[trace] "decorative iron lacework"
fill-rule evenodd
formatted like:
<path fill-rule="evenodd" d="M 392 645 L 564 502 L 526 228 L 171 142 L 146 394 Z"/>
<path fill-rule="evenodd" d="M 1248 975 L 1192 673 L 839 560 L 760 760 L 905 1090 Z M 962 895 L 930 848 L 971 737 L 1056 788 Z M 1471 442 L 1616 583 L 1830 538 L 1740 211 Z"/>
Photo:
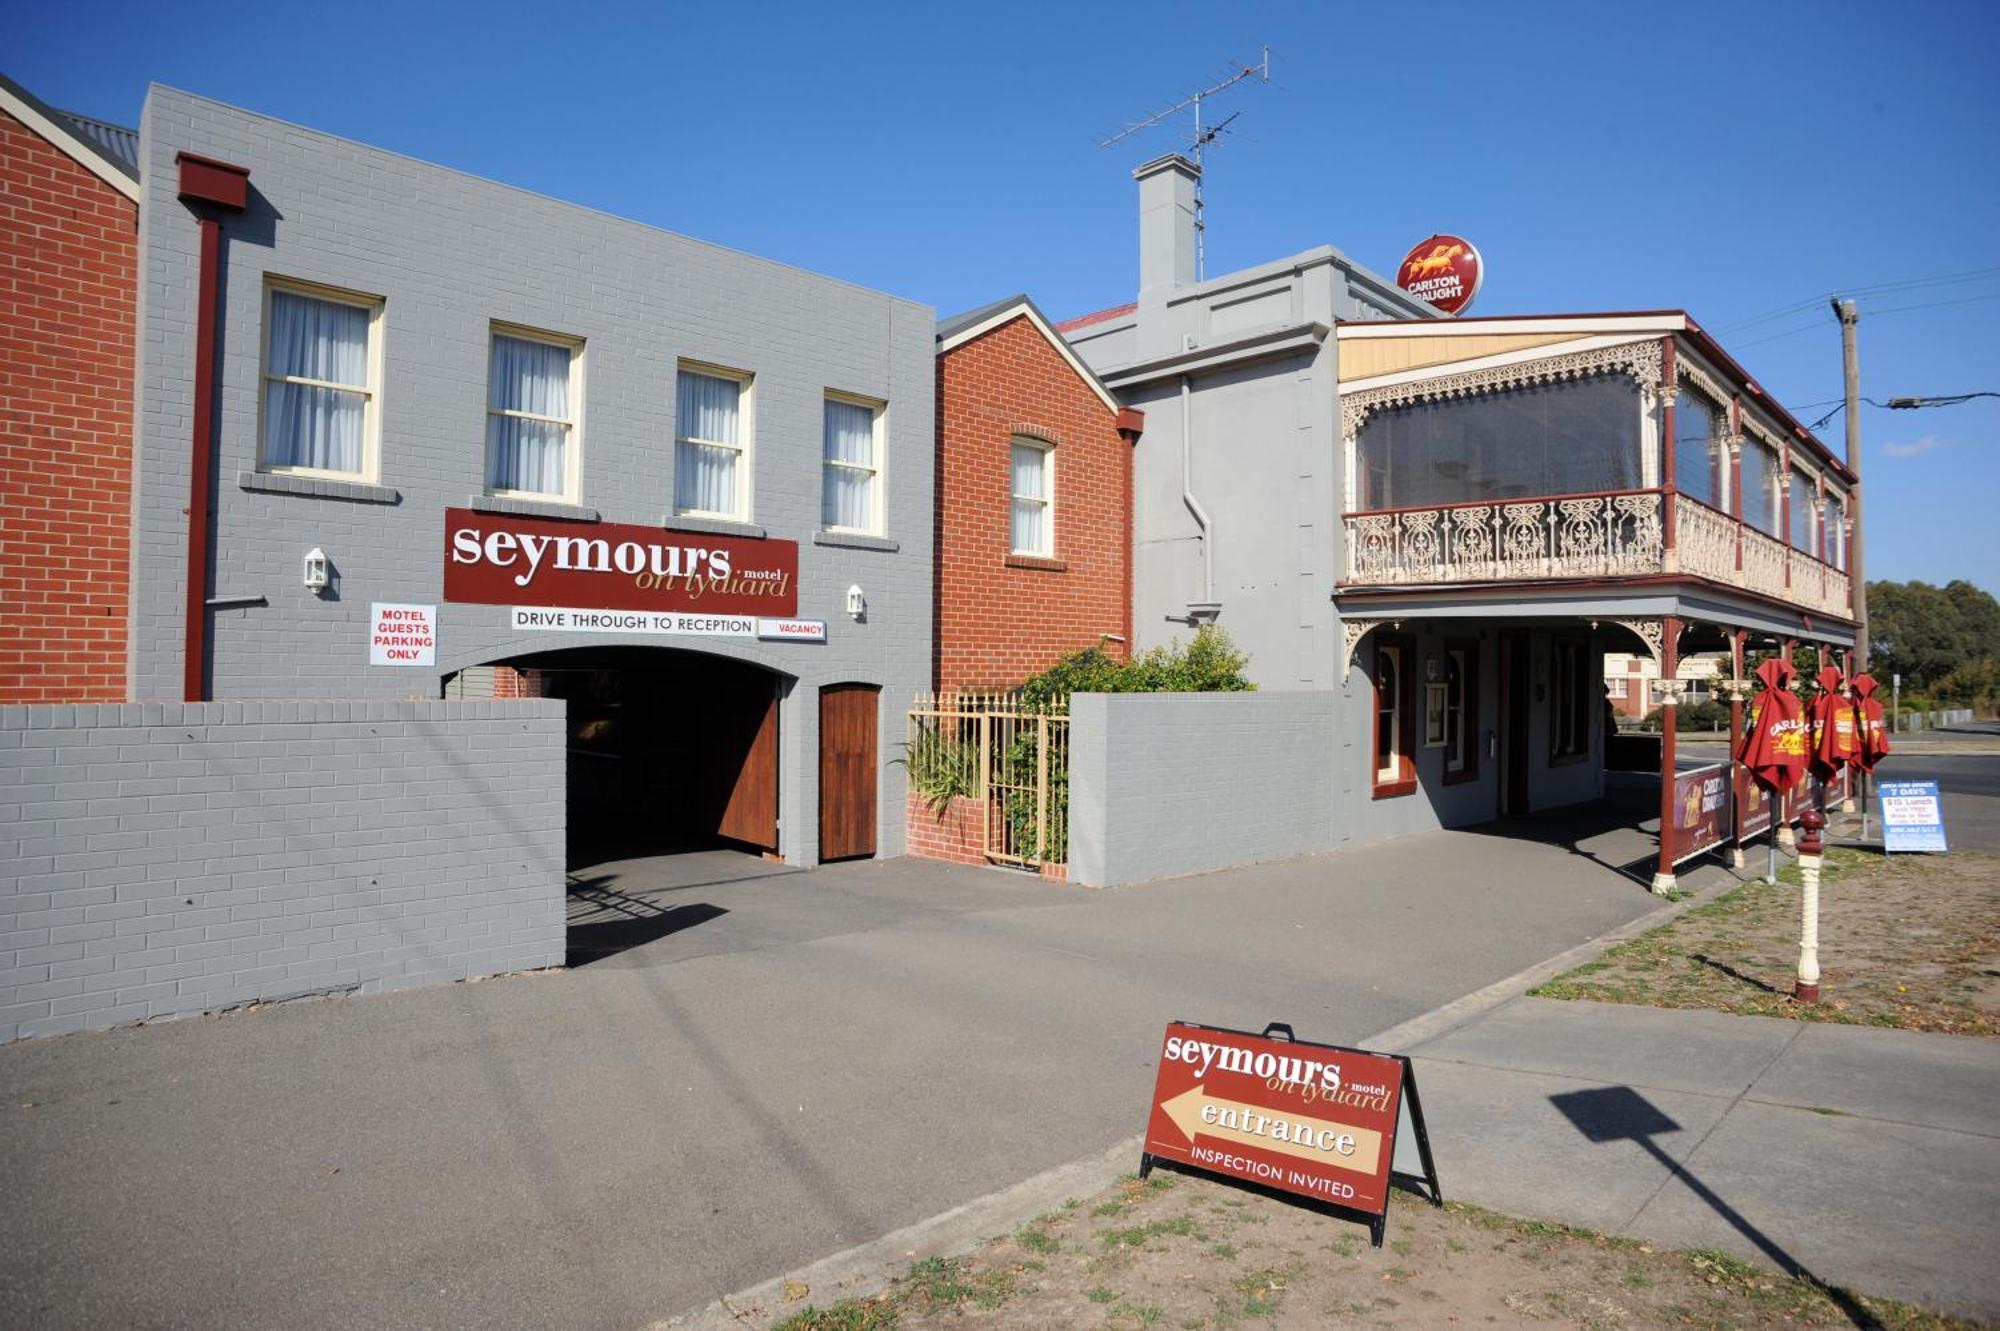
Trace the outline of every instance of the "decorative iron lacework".
<path fill-rule="evenodd" d="M 1344 683 L 1349 677 L 1358 645 L 1368 632 L 1388 621 L 1381 619 L 1367 619 L 1349 618 L 1342 621 L 1344 644 L 1344 653 L 1342 679 Z"/>
<path fill-rule="evenodd" d="M 1591 349 L 1344 393 L 1341 397 L 1343 434 L 1351 444 L 1370 413 L 1381 408 L 1478 394 L 1541 383 L 1580 378 L 1598 372 L 1621 370 L 1631 375 L 1643 391 L 1657 394 L 1662 388 L 1663 364 L 1661 342 L 1650 339 Z"/>
<path fill-rule="evenodd" d="M 1709 400 L 1711 406 L 1726 420 L 1732 395 L 1721 387 L 1718 382 L 1697 364 L 1677 356 L 1676 365 L 1678 377 L 1685 379 L 1701 390 Z"/>
<path fill-rule="evenodd" d="M 1659 618 L 1621 619 L 1613 621 L 1628 629 L 1642 640 L 1657 666 L 1664 670 L 1663 654 L 1665 637 L 1664 620 Z M 1682 625 L 1683 633 L 1686 626 Z"/>
<path fill-rule="evenodd" d="M 1745 410 L 1742 414 L 1742 421 L 1748 432 L 1755 435 L 1772 448 L 1782 454 L 1788 450 L 1789 446 L 1788 442 L 1778 431 L 1768 426 L 1755 414 Z"/>

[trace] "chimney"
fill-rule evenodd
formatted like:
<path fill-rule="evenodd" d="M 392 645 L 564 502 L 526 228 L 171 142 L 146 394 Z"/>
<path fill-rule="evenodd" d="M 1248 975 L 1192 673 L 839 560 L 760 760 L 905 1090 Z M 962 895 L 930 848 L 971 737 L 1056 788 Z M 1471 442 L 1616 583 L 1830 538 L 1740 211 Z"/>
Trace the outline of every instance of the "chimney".
<path fill-rule="evenodd" d="M 1140 279 L 1138 299 L 1142 305 L 1164 301 L 1174 289 L 1192 285 L 1195 279 L 1196 234 L 1195 223 L 1195 190 L 1201 168 L 1179 154 L 1168 154 L 1141 165 L 1133 173 L 1140 187 Z"/>

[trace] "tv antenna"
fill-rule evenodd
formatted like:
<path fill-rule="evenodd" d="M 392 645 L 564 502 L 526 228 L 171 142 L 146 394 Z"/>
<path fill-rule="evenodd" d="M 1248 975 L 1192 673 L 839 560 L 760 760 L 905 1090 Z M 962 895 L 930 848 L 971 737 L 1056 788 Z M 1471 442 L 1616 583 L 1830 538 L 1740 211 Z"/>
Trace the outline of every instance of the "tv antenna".
<path fill-rule="evenodd" d="M 1203 192 L 1205 176 L 1199 169 L 1203 167 L 1207 147 L 1218 140 L 1240 113 L 1236 111 L 1213 125 L 1204 122 L 1204 105 L 1207 100 L 1247 80 L 1254 79 L 1269 84 L 1269 46 L 1262 46 L 1260 63 L 1253 65 L 1231 66 L 1233 72 L 1219 83 L 1195 92 L 1161 111 L 1129 125 L 1099 143 L 1099 147 L 1109 147 L 1164 122 L 1190 108 L 1193 112 L 1192 155 L 1198 170 L 1194 188 L 1197 282 L 1205 277 L 1205 209 Z"/>

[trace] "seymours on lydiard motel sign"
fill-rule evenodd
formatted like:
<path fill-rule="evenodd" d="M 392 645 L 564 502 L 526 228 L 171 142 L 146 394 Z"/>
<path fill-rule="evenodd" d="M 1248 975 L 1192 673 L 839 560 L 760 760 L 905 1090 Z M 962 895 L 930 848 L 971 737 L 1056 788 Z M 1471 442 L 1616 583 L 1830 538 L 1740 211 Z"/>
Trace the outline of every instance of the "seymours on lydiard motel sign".
<path fill-rule="evenodd" d="M 759 637 L 772 640 L 824 641 L 825 623 L 796 619 L 798 546 L 795 541 L 676 533 L 649 527 L 502 516 L 455 508 L 446 510 L 444 593 L 446 601 L 511 606 L 511 627 L 518 630 Z"/>
<path fill-rule="evenodd" d="M 1157 1161 L 1167 1160 L 1314 1199 L 1367 1222 L 1375 1247 L 1382 1244 L 1392 1173 L 1427 1186 L 1431 1202 L 1443 1204 L 1409 1058 L 1294 1040 L 1288 1027 L 1273 1023 L 1262 1035 L 1175 1021 L 1166 1028 L 1141 1160 L 1142 1177 Z M 1406 1099 L 1423 1173 L 1408 1175 L 1393 1170 L 1398 1126 Z"/>

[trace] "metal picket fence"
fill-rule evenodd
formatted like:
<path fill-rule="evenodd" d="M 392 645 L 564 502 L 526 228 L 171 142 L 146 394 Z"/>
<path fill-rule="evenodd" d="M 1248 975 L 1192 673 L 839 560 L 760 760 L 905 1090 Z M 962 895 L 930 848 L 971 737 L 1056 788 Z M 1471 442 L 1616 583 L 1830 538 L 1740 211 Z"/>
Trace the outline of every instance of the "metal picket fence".
<path fill-rule="evenodd" d="M 907 757 L 912 788 L 932 803 L 958 797 L 973 800 L 981 814 L 985 855 L 992 861 L 1032 868 L 1067 864 L 1067 803 L 1069 764 L 1069 720 L 1066 698 L 1031 706 L 1015 692 L 955 690 L 917 696 L 908 715 Z"/>

